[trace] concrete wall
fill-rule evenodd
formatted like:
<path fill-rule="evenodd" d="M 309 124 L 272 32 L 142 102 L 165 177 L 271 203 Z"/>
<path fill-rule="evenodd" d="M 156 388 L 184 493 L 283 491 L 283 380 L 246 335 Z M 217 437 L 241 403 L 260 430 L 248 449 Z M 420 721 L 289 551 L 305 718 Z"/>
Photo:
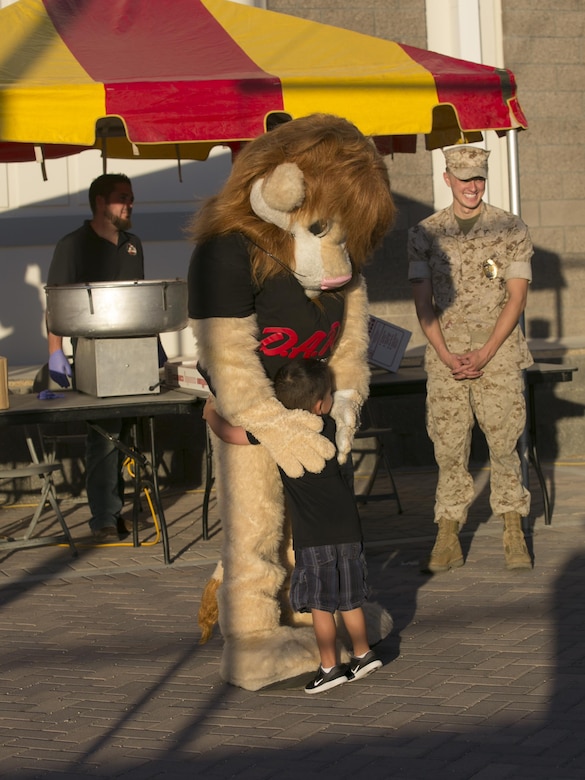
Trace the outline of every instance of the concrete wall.
<path fill-rule="evenodd" d="M 528 334 L 538 338 L 555 339 L 581 337 L 585 334 L 585 192 L 583 185 L 585 170 L 585 45 L 585 4 L 580 0 L 560 0 L 554 3 L 541 0 L 504 0 L 503 5 L 504 48 L 507 65 L 515 72 L 520 88 L 520 98 L 530 124 L 529 132 L 519 134 L 523 218 L 528 223 L 537 250 L 534 262 L 534 276 L 527 316 Z"/>

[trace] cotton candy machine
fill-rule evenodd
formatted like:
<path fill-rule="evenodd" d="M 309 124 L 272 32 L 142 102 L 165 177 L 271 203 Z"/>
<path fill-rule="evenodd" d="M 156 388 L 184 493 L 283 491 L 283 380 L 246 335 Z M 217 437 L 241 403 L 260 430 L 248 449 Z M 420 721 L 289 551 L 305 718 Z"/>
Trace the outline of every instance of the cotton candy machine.
<path fill-rule="evenodd" d="M 158 334 L 182 329 L 187 323 L 187 283 L 183 279 L 169 280 L 140 280 L 67 285 L 46 287 L 47 311 L 47 326 L 55 335 L 72 337 L 77 340 L 75 354 L 75 387 L 80 391 L 100 397 L 154 393 L 159 393 Z"/>

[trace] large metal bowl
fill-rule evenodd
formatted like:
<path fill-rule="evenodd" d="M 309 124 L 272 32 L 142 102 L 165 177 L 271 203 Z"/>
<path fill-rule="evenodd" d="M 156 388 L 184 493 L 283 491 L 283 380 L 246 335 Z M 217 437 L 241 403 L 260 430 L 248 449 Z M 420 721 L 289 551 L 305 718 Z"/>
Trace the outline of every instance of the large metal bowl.
<path fill-rule="evenodd" d="M 106 338 L 156 335 L 160 333 L 179 330 L 186 326 L 188 319 L 187 296 L 187 284 L 185 280 L 140 280 L 54 286 L 45 286 L 47 305 L 47 324 L 50 331 L 59 336 L 95 338 Z"/>

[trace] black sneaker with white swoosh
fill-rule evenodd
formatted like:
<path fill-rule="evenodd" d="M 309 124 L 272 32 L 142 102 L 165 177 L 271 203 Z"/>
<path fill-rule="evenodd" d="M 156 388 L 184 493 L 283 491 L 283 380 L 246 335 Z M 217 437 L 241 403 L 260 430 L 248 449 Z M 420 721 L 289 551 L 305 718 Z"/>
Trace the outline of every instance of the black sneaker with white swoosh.
<path fill-rule="evenodd" d="M 376 657 L 375 652 L 371 650 L 362 658 L 352 657 L 349 666 L 349 671 L 348 675 L 350 681 L 358 680 L 370 674 L 382 666 L 382 661 Z"/>
<path fill-rule="evenodd" d="M 304 690 L 308 694 L 313 694 L 328 690 L 343 683 L 348 682 L 349 678 L 349 672 L 347 664 L 334 666 L 329 672 L 324 672 L 321 666 L 319 668 L 314 678 L 306 685 Z"/>

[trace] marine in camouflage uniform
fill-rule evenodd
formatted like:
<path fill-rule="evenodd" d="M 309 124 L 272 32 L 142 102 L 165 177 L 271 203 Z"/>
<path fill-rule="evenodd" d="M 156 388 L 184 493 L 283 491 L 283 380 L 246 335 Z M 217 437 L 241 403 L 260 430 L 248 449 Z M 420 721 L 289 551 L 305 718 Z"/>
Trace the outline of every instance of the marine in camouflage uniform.
<path fill-rule="evenodd" d="M 468 468 L 472 431 L 475 419 L 484 433 L 490 452 L 492 512 L 504 519 L 504 549 L 507 568 L 530 568 L 531 564 L 521 528 L 521 518 L 529 513 L 530 495 L 523 484 L 517 446 L 526 418 L 522 370 L 533 362 L 517 319 L 523 308 L 522 295 L 531 277 L 532 244 L 525 224 L 517 217 L 482 201 L 489 153 L 474 147 L 460 147 L 446 152 L 448 184 L 453 188 L 454 204 L 436 213 L 409 231 L 409 278 L 412 282 L 420 322 L 429 340 L 424 360 L 428 376 L 426 410 L 428 434 L 432 440 L 439 471 L 435 500 L 435 521 L 439 526 L 437 539 L 427 568 L 436 573 L 464 564 L 458 536 L 474 497 L 473 479 Z M 517 302 L 502 316 L 505 305 L 517 289 L 521 291 Z M 526 280 L 518 285 L 510 280 Z"/>

